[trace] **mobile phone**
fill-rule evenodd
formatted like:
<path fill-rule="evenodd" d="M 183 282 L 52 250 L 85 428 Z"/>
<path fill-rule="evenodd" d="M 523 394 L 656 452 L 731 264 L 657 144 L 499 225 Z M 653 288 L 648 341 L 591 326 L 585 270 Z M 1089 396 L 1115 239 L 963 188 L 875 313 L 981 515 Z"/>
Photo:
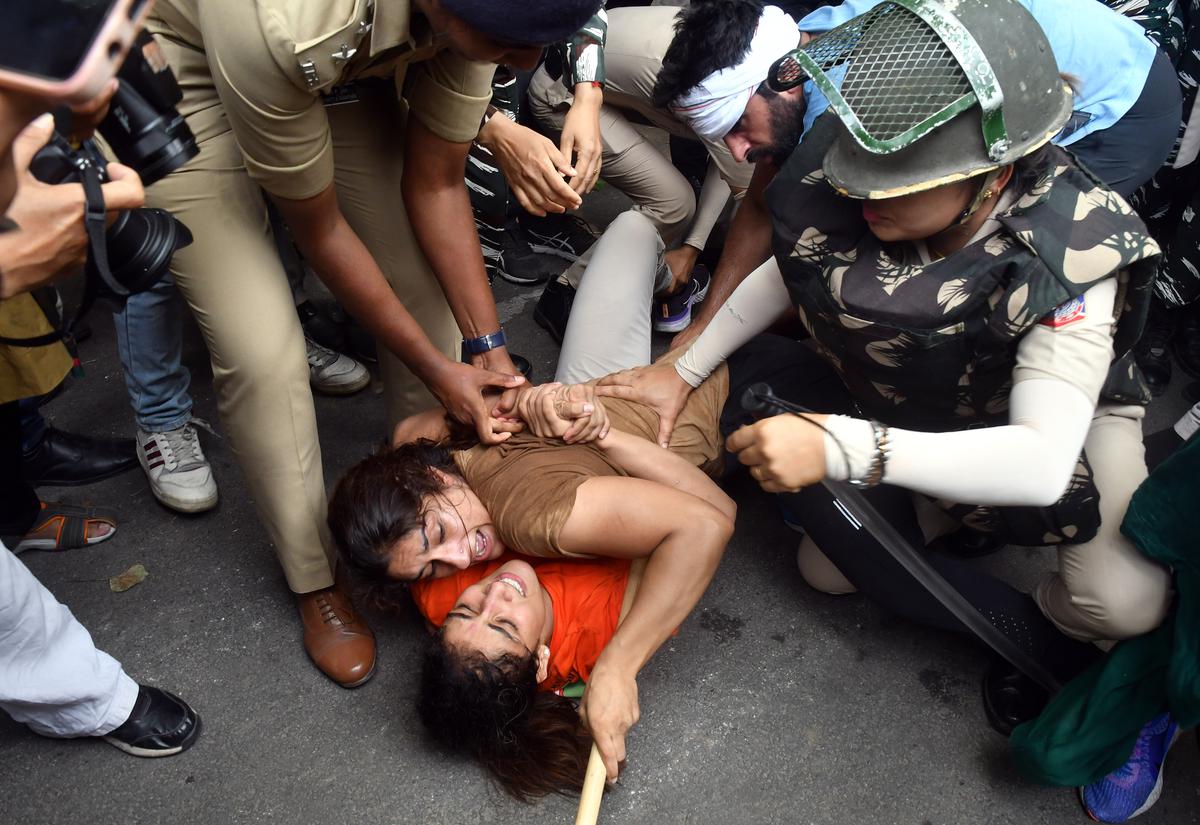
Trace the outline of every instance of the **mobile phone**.
<path fill-rule="evenodd" d="M 137 32 L 143 25 L 154 0 L 0 0 L 3 23 L 0 27 L 0 86 L 67 103 L 82 103 L 94 98 L 119 69 Z"/>

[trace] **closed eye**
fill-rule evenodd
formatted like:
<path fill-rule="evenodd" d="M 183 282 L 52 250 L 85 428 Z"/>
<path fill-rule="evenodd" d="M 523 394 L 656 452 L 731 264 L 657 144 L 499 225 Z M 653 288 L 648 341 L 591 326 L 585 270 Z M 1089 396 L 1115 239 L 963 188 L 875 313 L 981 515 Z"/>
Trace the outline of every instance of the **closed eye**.
<path fill-rule="evenodd" d="M 518 644 L 522 644 L 518 638 L 508 631 L 498 623 L 488 625 L 490 628 L 507 639 Z M 512 626 L 512 622 L 504 622 L 512 627 L 515 632 L 515 626 Z"/>

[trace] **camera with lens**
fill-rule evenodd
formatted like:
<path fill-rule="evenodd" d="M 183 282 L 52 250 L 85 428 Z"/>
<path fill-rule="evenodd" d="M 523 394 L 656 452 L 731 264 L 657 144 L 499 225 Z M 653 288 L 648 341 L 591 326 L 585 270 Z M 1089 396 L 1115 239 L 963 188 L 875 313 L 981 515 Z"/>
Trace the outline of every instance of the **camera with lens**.
<path fill-rule="evenodd" d="M 90 244 L 87 271 L 89 291 L 119 303 L 131 294 L 148 290 L 167 274 L 173 253 L 193 241 L 188 228 L 162 209 L 144 208 L 122 211 L 103 232 L 104 211 L 98 185 L 106 180 L 106 158 L 92 139 L 74 145 L 62 135 L 67 131 L 61 120 L 51 140 L 34 156 L 30 168 L 35 177 L 48 184 L 83 182 L 87 195 Z M 120 82 L 98 131 L 119 160 L 137 171 L 145 187 L 153 184 L 195 156 L 199 150 L 192 133 L 175 106 L 183 97 L 169 66 L 151 35 L 141 32 L 117 76 Z"/>

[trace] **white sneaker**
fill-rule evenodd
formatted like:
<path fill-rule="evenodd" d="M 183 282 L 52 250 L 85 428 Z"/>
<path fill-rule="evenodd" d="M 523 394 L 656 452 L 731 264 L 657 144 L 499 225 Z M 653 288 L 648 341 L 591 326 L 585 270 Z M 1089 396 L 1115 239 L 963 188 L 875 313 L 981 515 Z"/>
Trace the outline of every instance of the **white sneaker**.
<path fill-rule="evenodd" d="M 137 429 L 138 458 L 148 478 L 152 492 L 161 503 L 174 510 L 186 513 L 198 513 L 214 508 L 218 499 L 218 491 L 209 463 L 203 454 L 195 427 L 190 422 L 171 431 L 153 433 Z"/>
<path fill-rule="evenodd" d="M 310 383 L 314 390 L 328 395 L 349 395 L 357 392 L 370 384 L 370 374 L 366 367 L 354 359 L 323 346 L 306 337 L 307 358 L 310 369 Z"/>

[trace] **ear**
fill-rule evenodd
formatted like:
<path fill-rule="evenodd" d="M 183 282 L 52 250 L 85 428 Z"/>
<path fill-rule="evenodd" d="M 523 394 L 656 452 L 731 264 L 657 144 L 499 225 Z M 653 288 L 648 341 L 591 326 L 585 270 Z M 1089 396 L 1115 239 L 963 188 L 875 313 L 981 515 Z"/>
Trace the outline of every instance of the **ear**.
<path fill-rule="evenodd" d="M 1015 167 L 1011 163 L 1001 169 L 997 178 L 992 187 L 995 192 L 999 193 L 1006 187 L 1013 177 Z"/>
<path fill-rule="evenodd" d="M 537 660 L 536 683 L 544 682 L 548 676 L 548 667 L 550 656 L 550 650 L 548 646 L 544 645 L 540 645 L 536 652 Z"/>

